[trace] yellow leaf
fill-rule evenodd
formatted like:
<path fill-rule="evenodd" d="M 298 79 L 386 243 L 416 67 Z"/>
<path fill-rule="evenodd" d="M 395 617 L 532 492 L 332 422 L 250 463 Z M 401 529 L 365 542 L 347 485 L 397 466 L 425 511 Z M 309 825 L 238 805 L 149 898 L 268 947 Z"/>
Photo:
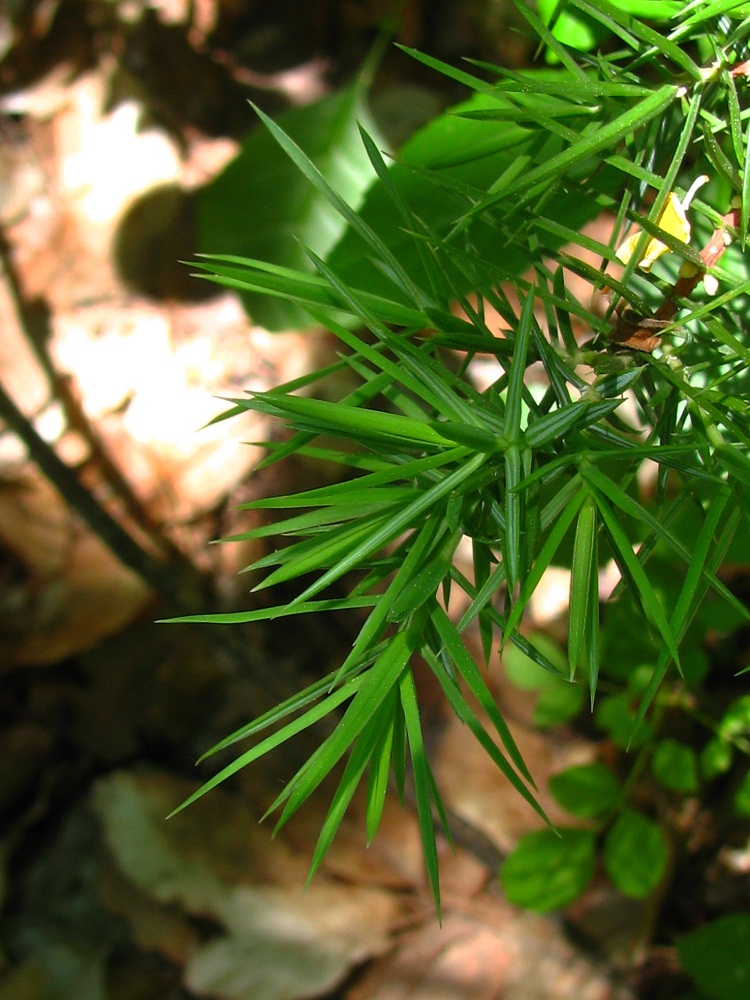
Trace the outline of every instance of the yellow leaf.
<path fill-rule="evenodd" d="M 656 222 L 659 227 L 682 242 L 688 243 L 691 236 L 691 226 L 685 214 L 696 191 L 709 180 L 708 175 L 701 175 L 693 184 L 682 202 L 674 192 L 670 192 L 667 201 Z M 669 251 L 669 247 L 654 236 L 648 240 L 643 255 L 638 264 L 639 268 L 647 272 L 661 255 Z M 616 256 L 623 264 L 627 264 L 632 257 L 641 236 L 641 230 L 636 230 L 626 238 L 616 251 Z"/>

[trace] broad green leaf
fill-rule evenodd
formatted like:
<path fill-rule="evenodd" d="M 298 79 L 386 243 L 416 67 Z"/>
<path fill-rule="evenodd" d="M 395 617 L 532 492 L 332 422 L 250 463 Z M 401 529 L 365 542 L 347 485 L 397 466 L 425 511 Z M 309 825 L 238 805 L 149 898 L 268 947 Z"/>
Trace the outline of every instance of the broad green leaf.
<path fill-rule="evenodd" d="M 636 727 L 636 714 L 631 705 L 631 697 L 627 694 L 612 694 L 598 700 L 594 713 L 594 720 L 597 727 L 605 731 L 616 746 L 623 750 L 636 749 L 644 745 L 650 739 L 652 726 L 646 721 L 641 721 Z"/>
<path fill-rule="evenodd" d="M 559 682 L 542 687 L 539 692 L 533 711 L 532 719 L 535 726 L 544 729 L 564 724 L 571 721 L 583 710 L 585 702 L 585 690 L 582 685 L 568 682 L 562 678 Z"/>
<path fill-rule="evenodd" d="M 307 245 L 322 255 L 328 252 L 340 237 L 347 223 L 312 186 L 264 127 L 254 129 L 238 154 L 217 178 L 199 192 L 196 207 L 197 248 L 203 252 L 241 255 L 280 265 L 312 271 L 302 247 Z M 356 208 L 373 180 L 373 171 L 361 142 L 357 122 L 364 123 L 372 135 L 377 132 L 363 99 L 362 88 L 356 84 L 313 105 L 286 111 L 279 119 L 279 124 L 300 145 L 341 197 Z M 255 322 L 269 329 L 286 329 L 309 324 L 309 317 L 290 300 L 248 293 L 242 297 Z"/>
<path fill-rule="evenodd" d="M 573 0 L 577 8 L 593 17 L 632 45 L 634 39 L 646 46 L 650 46 L 652 51 L 662 58 L 671 60 L 696 80 L 701 80 L 701 70 L 684 50 L 666 37 L 642 22 L 631 16 L 630 3 L 616 5 L 605 0 Z"/>
<path fill-rule="evenodd" d="M 523 690 L 538 690 L 550 685 L 555 685 L 561 681 L 567 684 L 567 662 L 564 654 L 551 638 L 543 633 L 532 633 L 529 637 L 530 642 L 539 650 L 552 665 L 551 671 L 543 667 L 520 648 L 510 645 L 503 650 L 503 663 L 507 676 L 512 683 Z"/>
<path fill-rule="evenodd" d="M 664 834 L 660 826 L 639 812 L 627 808 L 617 819 L 606 835 L 603 858 L 605 867 L 614 884 L 624 895 L 639 899 L 645 897 L 655 890 L 665 876 L 668 858 L 668 848 Z"/>
<path fill-rule="evenodd" d="M 504 172 L 530 155 L 533 132 L 519 124 L 505 123 L 500 127 L 458 116 L 463 112 L 497 108 L 497 98 L 487 94 L 477 94 L 468 101 L 449 110 L 417 133 L 404 147 L 388 172 L 389 185 L 377 180 L 369 190 L 359 213 L 365 223 L 380 235 L 420 287 L 429 288 L 435 276 L 427 271 L 421 242 L 404 229 L 400 203 L 404 203 L 436 241 L 446 238 L 458 220 Z M 351 226 L 325 260 L 345 283 L 391 300 L 399 294 L 393 283 L 373 262 L 373 253 Z M 502 237 L 492 226 L 480 225 L 471 229 L 472 258 L 492 266 L 498 275 L 510 278 L 524 273 L 529 263 L 521 242 Z M 554 203 L 554 217 L 577 230 L 601 211 L 598 198 L 572 189 L 560 192 Z M 441 278 L 447 307 L 449 300 L 476 288 L 475 278 L 453 272 L 449 287 Z M 531 70 L 528 78 L 530 87 L 537 74 Z M 610 187 L 614 187 L 617 172 L 612 170 Z M 388 188 L 397 191 L 396 201 Z"/>
<path fill-rule="evenodd" d="M 743 695 L 734 700 L 725 711 L 718 727 L 718 735 L 727 740 L 735 739 L 750 735 L 750 695 Z"/>
<path fill-rule="evenodd" d="M 620 787 L 611 770 L 599 763 L 571 767 L 552 776 L 549 782 L 550 792 L 558 803 L 571 814 L 583 819 L 594 819 L 602 816 L 614 806 L 620 794 Z"/>
<path fill-rule="evenodd" d="M 582 135 L 577 142 L 550 158 L 543 164 L 525 173 L 523 177 L 508 185 L 492 192 L 489 197 L 485 198 L 464 217 L 460 230 L 464 230 L 470 221 L 501 201 L 509 201 L 533 189 L 540 190 L 554 178 L 560 178 L 575 167 L 610 146 L 614 146 L 636 127 L 642 127 L 647 122 L 663 113 L 675 99 L 677 88 L 671 85 L 663 85 L 618 117 L 595 130 L 590 136 Z"/>
<path fill-rule="evenodd" d="M 654 748 L 651 764 L 654 776 L 663 787 L 673 791 L 685 794 L 694 793 L 698 787 L 698 760 L 694 750 L 687 745 L 671 738 L 666 738 L 659 741 Z"/>
<path fill-rule="evenodd" d="M 678 937 L 677 950 L 681 964 L 705 997 L 709 1000 L 738 1000 L 747 994 L 747 985 L 750 981 L 750 913 L 729 913 Z"/>
<path fill-rule="evenodd" d="M 528 141 L 528 130 L 520 126 L 507 126 L 499 130 L 446 113 L 423 128 L 402 148 L 397 161 L 389 168 L 389 186 L 377 180 L 368 192 L 360 212 L 363 222 L 388 243 L 389 248 L 420 286 L 426 288 L 430 285 L 421 248 L 412 236 L 404 231 L 399 202 L 408 205 L 410 212 L 437 235 L 447 233 L 456 217 L 466 209 L 465 197 L 455 190 L 451 196 L 432 173 L 424 173 L 424 168 L 438 169 L 441 182 L 454 180 L 481 190 L 491 184 L 501 166 L 507 166 Z M 398 294 L 393 282 L 374 266 L 372 250 L 354 226 L 350 226 L 326 261 L 347 284 L 391 297 Z M 526 267 L 525 258 L 506 247 L 507 273 L 520 272 Z M 482 95 L 476 96 L 456 110 L 496 106 L 496 100 Z M 389 188 L 397 190 L 398 202 L 394 201 Z"/>
<path fill-rule="evenodd" d="M 584 71 L 570 55 L 566 47 L 559 41 L 541 18 L 537 15 L 536 10 L 523 0 L 513 0 L 515 5 L 530 25 L 534 34 L 546 48 L 554 61 L 561 62 L 571 74 L 577 74 L 580 78 L 584 78 Z"/>
<path fill-rule="evenodd" d="M 509 902 L 539 912 L 546 912 L 566 906 L 575 900 L 585 889 L 593 877 L 595 865 L 595 831 L 559 827 L 558 830 L 541 830 L 523 837 L 504 862 L 500 875 L 501 885 Z"/>
<path fill-rule="evenodd" d="M 680 14 L 684 8 L 684 0 L 619 0 L 619 8 L 624 12 L 633 16 L 651 21 L 662 21 L 671 19 Z"/>
<path fill-rule="evenodd" d="M 415 214 L 410 206 L 402 197 L 398 189 L 392 182 L 388 167 L 374 141 L 364 130 L 360 129 L 363 143 L 369 158 L 377 175 L 379 181 L 383 186 L 392 203 L 400 214 L 404 231 L 415 233 L 415 248 L 420 257 L 425 274 L 432 279 L 433 283 L 432 293 L 434 298 L 440 299 L 439 290 L 442 286 L 441 275 L 437 274 L 437 269 L 431 265 L 430 254 L 430 248 L 418 238 L 417 234 L 429 235 L 429 230 Z"/>
<path fill-rule="evenodd" d="M 594 32 L 589 19 L 584 20 L 580 12 L 576 12 L 576 0 L 539 0 L 539 11 L 547 24 L 557 7 L 565 12 L 559 17 L 553 30 L 556 37 L 567 44 L 584 50 L 593 47 L 593 42 L 602 39 L 602 26 L 596 21 L 592 21 L 601 31 Z M 651 21 L 665 21 L 682 12 L 684 5 L 682 0 L 620 0 L 617 6 L 620 12 Z M 591 44 L 582 44 L 588 38 L 592 39 Z"/>
<path fill-rule="evenodd" d="M 554 22 L 550 23 L 558 8 L 562 10 L 562 5 L 556 0 L 539 0 L 538 5 L 540 14 L 545 23 L 550 25 L 553 35 L 561 42 L 571 47 L 585 51 L 592 49 L 606 37 L 607 31 L 597 21 L 577 11 L 571 4 L 554 18 Z"/>
<path fill-rule="evenodd" d="M 728 771 L 732 765 L 734 757 L 733 747 L 727 742 L 718 737 L 713 737 L 705 746 L 699 755 L 699 762 L 700 772 L 704 779 L 709 781 Z"/>

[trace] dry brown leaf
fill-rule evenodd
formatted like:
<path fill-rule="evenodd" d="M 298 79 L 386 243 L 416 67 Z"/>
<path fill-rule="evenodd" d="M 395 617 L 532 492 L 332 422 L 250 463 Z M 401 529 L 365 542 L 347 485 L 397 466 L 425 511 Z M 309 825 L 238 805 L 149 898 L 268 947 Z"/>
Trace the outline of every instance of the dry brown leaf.
<path fill-rule="evenodd" d="M 391 930 L 403 910 L 397 896 L 373 887 L 343 883 L 321 872 L 303 892 L 308 859 L 291 851 L 282 834 L 271 841 L 268 830 L 259 828 L 257 811 L 239 795 L 218 789 L 166 823 L 163 817 L 196 787 L 163 773 L 135 774 L 120 771 L 97 782 L 93 804 L 104 828 L 106 842 L 121 873 L 156 902 L 214 921 L 222 930 L 193 950 L 186 961 L 186 985 L 197 994 L 229 1000 L 288 1000 L 325 994 L 345 978 L 352 966 L 389 948 Z"/>
<path fill-rule="evenodd" d="M 555 923 L 532 914 L 520 915 L 502 900 L 485 897 L 457 912 L 446 912 L 442 927 L 428 923 L 402 936 L 393 952 L 376 962 L 361 981 L 347 993 L 347 1000 L 506 1000 L 632 1000 L 632 994 L 625 988 L 613 986 L 605 974 L 580 956 L 564 937 Z"/>
<path fill-rule="evenodd" d="M 16 567 L 14 575 L 6 579 L 0 591 L 0 647 L 3 651 L 2 663 L 6 669 L 19 664 L 41 664 L 57 662 L 91 647 L 104 637 L 123 628 L 140 613 L 151 599 L 151 592 L 138 576 L 122 565 L 106 546 L 77 520 L 55 490 L 37 473 L 30 471 L 22 480 L 6 485 L 0 493 L 0 547 L 4 550 L 5 562 L 12 559 Z"/>
<path fill-rule="evenodd" d="M 102 903 L 108 912 L 124 918 L 128 922 L 138 947 L 145 952 L 157 952 L 169 961 L 179 966 L 183 966 L 198 943 L 199 933 L 184 913 L 158 905 L 155 901 L 122 874 L 110 860 L 106 858 L 99 875 L 99 889 Z"/>

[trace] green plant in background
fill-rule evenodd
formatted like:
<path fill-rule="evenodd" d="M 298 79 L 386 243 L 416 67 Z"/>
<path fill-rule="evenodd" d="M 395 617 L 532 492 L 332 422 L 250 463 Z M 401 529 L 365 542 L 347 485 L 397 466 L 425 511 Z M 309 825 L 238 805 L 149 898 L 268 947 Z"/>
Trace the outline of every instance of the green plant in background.
<path fill-rule="evenodd" d="M 677 943 L 677 949 L 682 965 L 701 992 L 688 995 L 684 1000 L 735 1000 L 747 994 L 747 985 L 750 980 L 750 914 L 738 913 L 724 916 L 704 926 L 681 936 Z"/>
<path fill-rule="evenodd" d="M 293 305 L 339 338 L 341 360 L 293 382 L 235 400 L 226 417 L 250 409 L 281 420 L 290 435 L 270 445 L 266 465 L 296 454 L 340 467 L 339 482 L 247 505 L 283 513 L 281 520 L 240 537 L 285 536 L 289 543 L 248 567 L 266 573 L 256 590 L 314 577 L 291 601 L 270 608 L 187 619 L 231 623 L 348 609 L 365 614 L 361 631 L 338 669 L 219 743 L 209 755 L 250 738 L 255 741 L 183 805 L 333 712 L 341 718 L 270 806 L 283 825 L 341 763 L 340 778 L 312 858 L 311 876 L 319 866 L 358 785 L 366 786 L 368 840 L 377 831 L 390 781 L 402 795 L 410 772 L 429 880 L 439 909 L 436 821 L 449 828 L 425 748 L 412 663 L 418 656 L 430 666 L 451 707 L 516 789 L 540 814 L 534 783 L 488 687 L 488 676 L 467 651 L 463 633 L 476 627 L 488 661 L 515 649 L 548 676 L 547 722 L 577 713 L 584 697 L 611 738 L 639 749 L 636 757 L 689 793 L 701 770 L 688 748 L 659 733 L 664 699 L 686 689 L 671 678 L 690 678 L 703 616 L 722 606 L 736 623 L 749 615 L 716 573 L 746 543 L 750 494 L 750 424 L 747 406 L 750 348 L 744 328 L 750 283 L 745 257 L 750 198 L 746 5 L 717 0 L 658 5 L 659 29 L 628 13 L 650 5 L 577 0 L 546 12 L 549 28 L 523 0 L 515 3 L 557 65 L 516 72 L 482 64 L 469 73 L 415 52 L 415 58 L 468 87 L 471 98 L 422 129 L 389 166 L 367 130 L 360 134 L 375 180 L 356 211 L 281 127 L 261 114 L 266 128 L 318 197 L 344 221 L 343 233 L 333 248 L 308 252 L 309 269 L 235 255 L 214 256 L 202 263 L 207 280 Z M 535 833 L 507 862 L 504 885 L 536 885 L 517 901 L 546 908 L 572 900 L 590 879 L 601 835 L 605 867 L 621 890 L 640 896 L 654 887 L 666 865 L 667 845 L 660 825 L 628 804 L 632 784 L 597 766 L 558 775 L 551 790 L 584 827 Z M 519 632 L 523 614 L 546 569 L 555 563 L 571 569 L 566 651 L 558 651 Z M 558 37 L 556 15 L 567 11 L 594 23 L 606 43 L 600 52 L 574 51 Z M 691 204 L 692 240 L 668 223 L 666 211 L 703 173 L 711 179 Z M 601 625 L 598 568 L 614 562 L 622 578 Z M 562 265 L 606 295 L 604 311 L 569 290 Z M 579 232 L 584 223 L 604 213 L 613 216 L 613 238 L 606 244 Z M 478 354 L 494 359 L 498 373 L 487 389 L 476 388 L 470 362 Z M 318 389 L 343 374 L 357 383 L 338 403 L 315 397 Z M 742 733 L 728 739 L 721 722 L 714 732 L 726 756 L 747 752 Z M 623 269 L 616 252 L 633 221 L 641 232 Z M 469 539 L 474 566 L 467 576 L 454 557 L 461 540 Z M 469 603 L 458 622 L 444 610 L 455 591 Z M 653 469 L 651 491 L 639 488 L 639 475 Z M 347 596 L 331 598 L 329 587 L 343 579 Z M 653 269 L 638 266 L 648 249 Z"/>
<path fill-rule="evenodd" d="M 240 154 L 198 195 L 195 220 L 199 250 L 220 247 L 226 253 L 239 254 L 309 271 L 314 270 L 305 250 L 305 246 L 324 257 L 340 239 L 347 222 L 329 201 L 319 195 L 265 129 L 255 129 L 245 141 Z M 292 109 L 283 116 L 284 129 L 326 175 L 328 181 L 349 204 L 357 208 L 372 178 L 372 168 L 359 136 L 358 122 L 383 144 L 364 99 L 365 83 L 362 79 L 354 85 L 329 96 L 310 107 Z M 275 330 L 310 324 L 309 314 L 291 300 L 246 291 L 242 298 L 256 323 Z M 240 220 L 236 206 L 243 206 Z"/>
<path fill-rule="evenodd" d="M 522 837 L 502 869 L 502 882 L 506 895 L 513 903 L 544 912 L 570 903 L 586 889 L 594 875 L 596 858 L 601 854 L 603 868 L 620 893 L 633 898 L 645 898 L 662 884 L 669 866 L 670 841 L 680 836 L 669 828 L 669 807 L 677 809 L 691 797 L 708 795 L 734 767 L 736 781 L 730 795 L 730 809 L 738 820 L 750 815 L 750 696 L 736 696 L 719 712 L 708 712 L 697 695 L 710 670 L 704 651 L 711 631 L 733 632 L 742 625 L 743 615 L 728 606 L 719 609 L 710 598 L 698 608 L 681 646 L 682 674 L 660 687 L 654 697 L 652 715 L 636 726 L 638 706 L 649 686 L 659 649 L 651 636 L 629 636 L 633 608 L 625 601 L 610 606 L 602 637 L 602 674 L 593 715 L 594 725 L 617 751 L 631 751 L 631 763 L 622 779 L 602 763 L 571 767 L 553 775 L 549 786 L 553 799 L 587 829 L 562 829 L 563 839 L 550 830 Z M 571 692 L 516 652 L 504 659 L 508 678 L 519 687 L 538 691 L 532 721 L 542 728 L 570 721 L 581 711 L 582 688 L 572 688 L 579 698 L 560 697 L 560 692 Z M 674 565 L 654 555 L 651 568 L 666 607 L 675 605 L 682 582 L 674 577 Z M 663 799 L 665 816 L 655 819 L 627 805 L 637 784 L 641 800 L 649 783 L 654 797 Z M 547 882 L 528 879 L 528 870 L 543 870 L 554 866 L 559 887 L 553 894 Z M 690 726 L 690 743 L 669 734 L 672 717 Z M 562 653 L 544 638 L 548 655 L 558 657 Z"/>

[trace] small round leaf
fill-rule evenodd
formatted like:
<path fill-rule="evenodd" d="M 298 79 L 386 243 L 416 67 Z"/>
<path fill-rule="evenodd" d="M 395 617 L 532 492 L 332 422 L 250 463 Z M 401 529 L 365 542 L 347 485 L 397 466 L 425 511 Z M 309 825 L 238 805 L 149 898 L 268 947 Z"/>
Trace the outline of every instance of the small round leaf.
<path fill-rule="evenodd" d="M 569 812 L 584 819 L 594 819 L 604 814 L 617 800 L 619 793 L 619 785 L 611 771 L 601 763 L 593 763 L 569 768 L 553 776 L 549 782 L 550 792 L 558 803 Z"/>
<path fill-rule="evenodd" d="M 521 650 L 509 643 L 503 655 L 504 667 L 509 680 L 517 687 L 523 690 L 538 690 L 553 685 L 561 684 L 560 679 L 555 677 L 536 663 Z M 567 660 L 558 645 L 542 633 L 532 633 L 528 637 L 531 642 L 554 666 L 558 667 L 563 675 L 567 675 Z"/>
<path fill-rule="evenodd" d="M 719 735 L 727 739 L 750 733 L 750 695 L 744 695 L 734 700 L 719 724 Z"/>
<path fill-rule="evenodd" d="M 533 717 L 534 724 L 541 728 L 547 728 L 567 722 L 579 714 L 584 705 L 586 692 L 582 685 L 565 682 L 561 680 L 541 689 L 534 708 Z"/>
<path fill-rule="evenodd" d="M 625 895 L 637 899 L 645 897 L 658 886 L 665 874 L 668 856 L 668 849 L 665 837 L 659 825 L 640 813 L 632 810 L 625 810 L 607 833 L 604 846 L 604 861 L 605 867 L 616 888 Z"/>
<path fill-rule="evenodd" d="M 630 698 L 626 695 L 615 694 L 604 697 L 597 704 L 594 717 L 597 727 L 606 731 L 615 745 L 623 749 L 637 749 L 647 742 L 651 735 L 651 724 L 646 720 L 642 720 L 640 724 L 636 729 L 635 723 L 636 717 L 631 705 Z"/>
<path fill-rule="evenodd" d="M 545 912 L 568 905 L 580 895 L 593 877 L 595 860 L 595 835 L 593 831 L 568 828 L 562 828 L 557 831 L 546 829 L 524 836 L 506 860 L 501 871 L 500 880 L 507 899 L 515 905 L 540 912 Z"/>
<path fill-rule="evenodd" d="M 661 740 L 656 746 L 652 760 L 652 770 L 655 778 L 665 789 L 686 794 L 694 793 L 698 787 L 698 766 L 696 754 L 689 746 L 671 738 Z"/>
<path fill-rule="evenodd" d="M 700 769 L 703 776 L 706 780 L 710 780 L 728 771 L 732 764 L 734 755 L 733 749 L 731 745 L 718 737 L 713 737 L 704 747 L 700 755 Z"/>
<path fill-rule="evenodd" d="M 677 950 L 682 966 L 708 1000 L 736 1000 L 750 995 L 750 914 L 736 913 L 723 916 L 712 922 L 680 937 L 677 942 Z"/>
<path fill-rule="evenodd" d="M 554 36 L 568 46 L 584 51 L 589 51 L 597 46 L 607 35 L 607 29 L 593 18 L 584 13 L 574 11 L 564 11 L 556 18 L 553 30 Z M 551 16 L 558 6 L 555 0 L 541 0 L 539 8 L 545 23 L 549 21 Z"/>

